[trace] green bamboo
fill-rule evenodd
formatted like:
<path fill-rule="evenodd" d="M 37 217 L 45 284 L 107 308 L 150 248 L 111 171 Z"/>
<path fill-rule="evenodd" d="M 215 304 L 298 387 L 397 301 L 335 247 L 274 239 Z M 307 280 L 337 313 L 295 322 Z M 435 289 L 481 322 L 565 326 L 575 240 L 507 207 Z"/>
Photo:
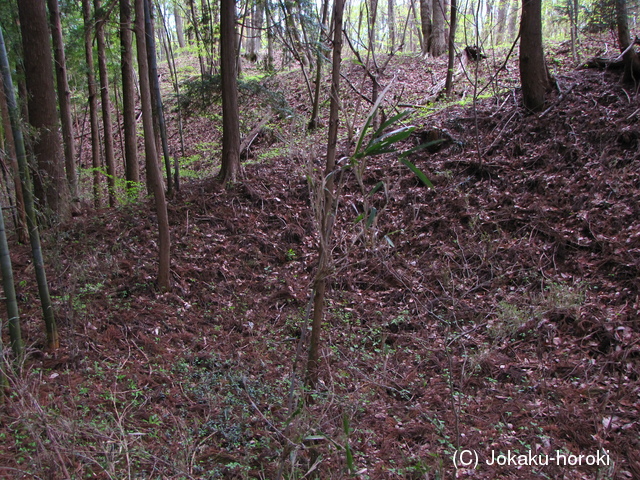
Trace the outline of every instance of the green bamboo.
<path fill-rule="evenodd" d="M 9 248 L 6 236 L 4 216 L 0 208 L 0 265 L 8 315 L 8 324 L 10 336 L 10 343 L 16 360 L 20 361 L 23 354 L 23 344 L 20 325 L 19 314 L 15 290 L 14 280 L 11 259 L 9 253 Z M 0 364 L 0 368 L 4 367 Z M 2 345 L 0 342 L 0 349 Z"/>
<path fill-rule="evenodd" d="M 36 217 L 33 192 L 28 166 L 24 140 L 19 120 L 19 112 L 15 96 L 3 34 L 0 27 L 0 65 L 4 81 L 4 87 L 16 149 L 20 178 L 23 191 L 27 221 L 34 266 L 40 299 L 46 328 L 47 344 L 50 349 L 57 349 L 59 345 L 59 337 L 49 292 Z"/>

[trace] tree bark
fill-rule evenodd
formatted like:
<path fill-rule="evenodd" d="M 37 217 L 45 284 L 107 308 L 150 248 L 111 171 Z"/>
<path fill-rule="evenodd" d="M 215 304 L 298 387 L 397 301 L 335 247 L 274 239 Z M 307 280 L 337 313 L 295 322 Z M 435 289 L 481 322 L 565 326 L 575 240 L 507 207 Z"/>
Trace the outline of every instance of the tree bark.
<path fill-rule="evenodd" d="M 56 96 L 54 84 L 53 69 L 47 14 L 44 2 L 36 0 L 21 0 L 18 5 L 23 48 L 23 58 L 28 96 L 29 121 L 35 132 L 33 144 L 33 152 L 38 164 L 38 173 L 35 179 L 35 193 L 42 206 L 49 209 L 53 217 L 62 222 L 70 217 L 70 194 L 64 170 L 64 157 L 57 113 Z"/>
<path fill-rule="evenodd" d="M 236 181 L 239 168 L 239 150 L 240 142 L 238 101 L 237 96 L 237 65 L 235 55 L 236 51 L 235 0 L 221 0 L 220 7 L 220 37 L 223 125 L 223 138 L 221 167 L 219 178 L 223 184 Z"/>
<path fill-rule="evenodd" d="M 59 9 L 57 0 L 47 0 L 49 11 L 54 53 L 56 78 L 57 82 L 58 102 L 59 107 L 64 147 L 65 165 L 66 174 L 70 192 L 72 199 L 76 199 L 78 195 L 77 187 L 76 157 L 73 124 L 71 109 L 70 92 L 67 76 L 66 62 Z"/>
<path fill-rule="evenodd" d="M 628 22 L 627 4 L 627 0 L 616 0 L 616 18 L 619 46 L 623 52 L 624 72 L 623 80 L 628 84 L 637 85 L 640 81 L 640 57 L 631 44 Z"/>
<path fill-rule="evenodd" d="M 445 87 L 445 91 L 447 96 L 451 95 L 453 85 L 453 75 L 455 60 L 455 37 L 457 25 L 457 0 L 451 0 L 450 13 L 450 23 L 448 43 L 448 66 Z"/>
<path fill-rule="evenodd" d="M 179 48 L 185 48 L 186 45 L 184 36 L 183 19 L 178 5 L 174 5 L 174 16 L 176 28 L 176 32 L 178 41 Z"/>
<path fill-rule="evenodd" d="M 432 0 L 420 0 L 420 13 L 421 19 L 422 41 L 422 54 L 426 57 L 431 50 L 432 30 L 433 29 L 432 22 Z"/>
<path fill-rule="evenodd" d="M 144 135 L 146 174 L 153 193 L 158 224 L 159 242 L 159 266 L 157 282 L 160 289 L 164 291 L 170 290 L 170 234 L 166 201 L 161 172 L 159 167 L 153 126 L 151 92 L 147 55 L 145 21 L 144 0 L 135 0 L 135 26 L 141 102 Z"/>
<path fill-rule="evenodd" d="M 145 24 L 147 44 L 147 52 L 149 64 L 149 76 L 151 89 L 152 107 L 152 113 L 154 120 L 154 125 L 157 129 L 156 139 L 159 137 L 164 159 L 167 179 L 167 192 L 170 197 L 173 195 L 173 182 L 171 172 L 170 158 L 168 149 L 166 129 L 163 106 L 159 82 L 156 56 L 155 37 L 150 7 L 150 0 L 145 0 Z"/>
<path fill-rule="evenodd" d="M 115 181 L 116 177 L 115 166 L 115 158 L 113 140 L 113 127 L 111 115 L 111 104 L 109 94 L 109 90 L 108 75 L 106 57 L 106 47 L 104 29 L 105 19 L 101 10 L 100 0 L 94 0 L 94 11 L 96 18 L 96 35 L 98 55 L 98 62 L 100 85 L 101 104 L 103 124 L 103 134 L 107 180 L 109 206 L 114 207 L 116 203 L 115 190 Z"/>
<path fill-rule="evenodd" d="M 324 55 L 320 46 L 324 42 L 324 38 L 327 25 L 328 15 L 328 8 L 329 0 L 323 0 L 322 5 L 322 15 L 319 33 L 318 36 L 318 46 L 316 57 L 316 70 L 312 111 L 311 119 L 308 124 L 308 130 L 314 130 L 318 125 L 318 120 L 320 97 Z"/>
<path fill-rule="evenodd" d="M 496 45 L 499 46 L 503 43 L 504 39 L 504 34 L 507 28 L 507 14 L 509 10 L 510 0 L 499 0 L 497 8 L 496 33 Z"/>
<path fill-rule="evenodd" d="M 126 185 L 127 190 L 130 194 L 136 191 L 136 187 L 140 180 L 137 145 L 137 140 L 135 102 L 135 86 L 133 64 L 131 18 L 131 7 L 130 0 L 120 0 L 120 27 L 121 59 L 123 110 L 125 175 Z"/>
<path fill-rule="evenodd" d="M 0 107 L 5 137 L 5 149 L 10 161 L 12 178 L 14 187 L 16 210 L 16 232 L 19 243 L 26 243 L 28 240 L 28 232 L 24 197 L 20 180 L 15 143 L 12 131 L 7 99 L 4 93 L 4 82 L 0 74 Z"/>
<path fill-rule="evenodd" d="M 392 53 L 394 52 L 396 39 L 395 22 L 394 0 L 388 0 L 388 17 L 387 19 L 389 31 L 389 52 Z"/>
<path fill-rule="evenodd" d="M 437 57 L 445 53 L 447 49 L 447 45 L 445 37 L 445 9 L 444 0 L 433 0 L 432 15 L 432 35 L 429 52 L 432 56 Z"/>
<path fill-rule="evenodd" d="M 82 7 L 84 22 L 84 35 L 85 55 L 87 66 L 87 77 L 88 91 L 89 111 L 91 135 L 92 153 L 93 193 L 95 208 L 99 208 L 101 203 L 100 186 L 100 169 L 101 165 L 100 138 L 98 119 L 98 111 L 96 85 L 94 70 L 94 64 L 92 40 L 92 25 L 91 6 L 89 0 L 82 0 Z"/>
<path fill-rule="evenodd" d="M 544 106 L 546 93 L 550 88 L 550 80 L 544 57 L 542 39 L 541 4 L 541 0 L 523 0 L 521 23 L 521 34 L 519 63 L 524 107 L 532 111 L 540 111 Z"/>

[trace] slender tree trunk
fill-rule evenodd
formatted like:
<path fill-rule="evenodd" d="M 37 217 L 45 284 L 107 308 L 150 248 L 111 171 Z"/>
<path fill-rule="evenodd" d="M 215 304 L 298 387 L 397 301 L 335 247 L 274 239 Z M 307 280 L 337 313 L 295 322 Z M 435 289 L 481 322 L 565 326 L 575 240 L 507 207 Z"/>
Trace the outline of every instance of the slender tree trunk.
<path fill-rule="evenodd" d="M 377 28 L 376 30 L 378 7 L 378 0 L 368 0 L 369 15 L 368 16 L 368 32 L 369 50 L 372 56 L 375 56 L 377 44 Z"/>
<path fill-rule="evenodd" d="M 321 86 L 324 55 L 320 47 L 324 40 L 325 33 L 328 14 L 328 8 L 329 0 L 323 0 L 322 7 L 322 16 L 319 34 L 318 37 L 318 47 L 316 57 L 316 72 L 314 90 L 314 94 L 312 112 L 311 118 L 308 125 L 308 130 L 314 130 L 318 125 L 318 118 L 320 99 Z"/>
<path fill-rule="evenodd" d="M 393 53 L 395 49 L 396 37 L 395 21 L 394 0 L 388 0 L 388 17 L 389 39 L 389 52 Z"/>
<path fill-rule="evenodd" d="M 343 22 L 344 0 L 334 0 L 334 29 L 331 95 L 328 141 L 326 165 L 324 175 L 325 184 L 323 189 L 319 190 L 317 194 L 323 196 L 320 218 L 320 240 L 318 269 L 314 281 L 314 307 L 308 357 L 306 382 L 309 387 L 314 388 L 318 380 L 320 339 L 324 312 L 327 278 L 329 273 L 331 249 L 330 244 L 333 222 L 334 186 L 334 172 L 336 165 L 337 138 L 339 123 L 339 96 Z"/>
<path fill-rule="evenodd" d="M 190 9 L 191 17 L 191 22 L 193 27 L 193 31 L 195 35 L 198 58 L 200 69 L 201 76 L 203 80 L 206 75 L 206 71 L 204 61 L 202 54 L 202 50 L 204 47 L 202 41 L 196 8 L 194 0 L 188 0 L 188 4 Z"/>
<path fill-rule="evenodd" d="M 18 5 L 23 48 L 23 57 L 28 95 L 29 122 L 35 131 L 33 146 L 33 152 L 38 164 L 38 172 L 35 183 L 35 194 L 42 204 L 61 222 L 70 217 L 70 195 L 64 168 L 64 158 L 57 109 L 49 29 L 45 2 L 36 0 L 21 0 Z"/>
<path fill-rule="evenodd" d="M 410 0 L 410 6 L 412 13 L 412 23 L 414 23 L 414 26 L 417 31 L 418 43 L 419 43 L 421 52 L 424 54 L 425 51 L 423 47 L 423 42 L 422 29 L 418 26 L 421 25 L 416 12 L 415 4 L 415 0 Z M 413 35 L 410 35 L 410 41 L 413 37 Z M 410 48 L 411 50 L 411 45 Z"/>
<path fill-rule="evenodd" d="M 448 43 L 448 67 L 445 86 L 446 95 L 450 97 L 452 90 L 454 65 L 455 63 L 455 36 L 457 24 L 457 0 L 451 0 L 450 23 Z"/>
<path fill-rule="evenodd" d="M 520 57 L 519 62 L 524 106 L 530 111 L 538 111 L 543 108 L 546 94 L 550 87 L 550 80 L 544 58 L 542 39 L 541 4 L 541 0 L 523 0 L 521 26 Z"/>
<path fill-rule="evenodd" d="M 183 49 L 186 45 L 184 35 L 183 19 L 180 11 L 180 7 L 176 4 L 174 7 L 174 18 L 175 22 L 177 39 L 179 48 Z"/>
<path fill-rule="evenodd" d="M 106 57 L 106 47 L 104 29 L 105 19 L 101 10 L 100 0 L 94 0 L 94 12 L 96 16 L 96 35 L 98 54 L 98 62 L 100 85 L 101 104 L 103 123 L 103 135 L 105 154 L 105 161 L 107 176 L 109 206 L 114 207 L 116 203 L 115 190 L 115 180 L 116 176 L 115 167 L 115 157 L 113 139 L 113 127 L 111 115 L 111 103 L 109 93 L 108 75 Z"/>
<path fill-rule="evenodd" d="M 23 345 L 17 300 L 16 296 L 12 266 L 6 234 L 4 219 L 4 215 L 0 206 L 0 268 L 8 317 L 8 323 L 10 338 L 10 344 L 15 357 L 18 362 L 22 359 L 24 346 Z M 3 369 L 4 365 L 0 363 L 0 373 Z M 3 359 L 2 352 L 0 352 L 0 362 Z M 1 338 L 0 340 L 0 348 L 2 348 Z"/>
<path fill-rule="evenodd" d="M 60 16 L 57 0 L 47 0 L 49 11 L 52 34 L 58 97 L 63 140 L 64 145 L 65 165 L 66 174 L 70 192 L 72 198 L 76 199 L 78 195 L 77 187 L 76 158 L 73 124 L 71 110 L 70 91 L 67 77 L 66 64 Z"/>
<path fill-rule="evenodd" d="M 178 78 L 174 52 L 170 38 L 169 30 L 166 23 L 166 20 L 163 15 L 162 20 L 162 24 L 166 34 L 168 55 L 168 65 L 174 91 L 176 98 L 180 98 L 180 88 Z M 185 151 L 183 130 L 182 113 L 180 103 L 178 101 L 177 110 L 177 118 L 181 149 L 181 155 L 185 156 Z M 179 192 L 179 173 L 177 167 L 174 172 L 175 186 L 175 190 Z"/>
<path fill-rule="evenodd" d="M 274 69 L 274 45 L 273 36 L 274 38 L 273 27 L 272 13 L 268 7 L 265 10 L 265 15 L 267 26 L 267 55 L 264 63 L 266 72 L 272 72 Z"/>
<path fill-rule="evenodd" d="M 496 30 L 496 45 L 499 46 L 503 43 L 504 39 L 504 34 L 506 30 L 507 17 L 507 13 L 509 9 L 510 0 L 499 0 L 498 7 L 497 21 Z"/>
<path fill-rule="evenodd" d="M 166 201 L 161 172 L 159 167 L 153 126 L 151 92 L 147 55 L 145 21 L 145 0 L 135 0 L 135 26 L 141 102 L 145 147 L 146 171 L 148 183 L 151 187 L 155 202 L 155 208 L 158 221 L 159 239 L 159 254 L 158 287 L 164 291 L 170 290 L 170 234 Z"/>
<path fill-rule="evenodd" d="M 508 39 L 510 42 L 513 41 L 517 34 L 518 16 L 520 2 L 516 0 L 511 3 L 512 7 L 508 22 Z"/>
<path fill-rule="evenodd" d="M 239 122 L 239 114 L 237 98 L 237 78 L 235 52 L 236 35 L 235 20 L 235 0 L 221 0 L 220 7 L 220 39 L 221 61 L 222 91 L 223 129 L 222 163 L 219 178 L 223 184 L 236 181 L 239 168 L 239 147 L 240 143 Z"/>
<path fill-rule="evenodd" d="M 101 203 L 100 186 L 100 169 L 101 165 L 100 138 L 98 118 L 98 111 L 96 85 L 94 70 L 94 64 L 92 40 L 92 25 L 91 6 L 89 0 L 82 0 L 82 6 L 84 22 L 84 33 L 85 55 L 87 66 L 87 76 L 88 92 L 89 110 L 91 133 L 92 153 L 93 187 L 94 207 L 99 208 Z"/>
<path fill-rule="evenodd" d="M 138 159 L 135 102 L 135 85 L 133 65 L 131 17 L 131 7 L 130 0 L 120 0 L 120 31 L 121 53 L 122 91 L 124 138 L 125 149 L 124 150 L 126 187 L 129 193 L 135 192 L 140 179 Z"/>
<path fill-rule="evenodd" d="M 24 140 L 21 129 L 18 106 L 16 101 L 2 31 L 0 28 L 0 66 L 4 82 L 4 89 L 11 122 L 17 155 L 17 159 L 27 215 L 27 221 L 35 273 L 46 328 L 47 346 L 53 350 L 59 348 L 59 339 L 56 321 L 50 297 L 42 253 L 34 203 L 34 199 L 27 159 Z M 66 187 L 66 180 L 63 175 L 64 183 Z"/>
<path fill-rule="evenodd" d="M 4 82 L 0 74 L 0 107 L 5 137 L 5 149 L 10 161 L 11 169 L 11 174 L 14 188 L 16 211 L 16 232 L 19 243 L 26 243 L 28 239 L 27 221 L 23 195 L 16 155 L 15 142 L 13 136 L 7 101 L 4 91 Z"/>
<path fill-rule="evenodd" d="M 173 194 L 173 182 L 171 172 L 171 167 L 167 141 L 166 127 L 162 100 L 159 83 L 156 55 L 155 36 L 152 27 L 153 23 L 151 18 L 151 14 L 149 0 L 145 0 L 145 21 L 147 46 L 147 50 L 149 62 L 150 84 L 152 91 L 152 98 L 153 106 L 152 113 L 157 122 L 157 126 L 165 164 L 167 179 L 167 191 L 170 198 Z"/>

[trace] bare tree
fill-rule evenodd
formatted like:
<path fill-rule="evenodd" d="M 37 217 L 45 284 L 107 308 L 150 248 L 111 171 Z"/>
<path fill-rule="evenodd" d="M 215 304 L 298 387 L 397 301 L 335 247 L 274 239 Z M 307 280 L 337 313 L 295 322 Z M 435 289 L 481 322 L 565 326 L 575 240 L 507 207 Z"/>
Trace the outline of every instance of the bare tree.
<path fill-rule="evenodd" d="M 146 174 L 148 178 L 147 183 L 151 187 L 155 203 L 155 209 L 158 221 L 159 245 L 159 265 L 157 281 L 159 289 L 166 291 L 170 290 L 170 233 L 166 201 L 162 177 L 159 165 L 153 126 L 151 92 L 146 42 L 145 19 L 145 0 L 135 0 L 135 28 L 141 102 L 144 136 Z"/>
<path fill-rule="evenodd" d="M 96 39 L 98 55 L 98 62 L 100 85 L 101 106 L 103 123 L 103 135 L 108 191 L 109 207 L 115 206 L 115 180 L 116 176 L 115 167 L 115 158 L 113 140 L 113 128 L 111 116 L 111 103 L 109 95 L 109 90 L 108 75 L 106 57 L 106 46 L 104 30 L 105 21 L 104 12 L 102 12 L 100 0 L 94 0 L 94 13 L 96 17 L 95 23 Z"/>
<path fill-rule="evenodd" d="M 223 138 L 221 167 L 219 178 L 222 183 L 235 182 L 239 168 L 240 145 L 239 114 L 237 94 L 236 32 L 235 24 L 236 13 L 234 0 L 220 0 L 220 38 L 223 122 Z"/>
<path fill-rule="evenodd" d="M 336 158 L 339 118 L 339 95 L 342 40 L 342 31 L 344 4 L 344 0 L 335 0 L 334 7 L 333 32 L 334 30 L 332 72 L 331 97 L 326 164 L 324 174 L 324 188 L 318 190 L 317 194 L 320 198 L 316 200 L 320 205 L 318 215 L 320 234 L 318 268 L 314 281 L 313 316 L 308 358 L 306 384 L 313 388 L 317 384 L 318 376 L 320 335 L 323 321 L 327 278 L 329 273 L 331 249 L 329 245 L 333 224 L 334 184 L 334 171 L 336 167 Z"/>
<path fill-rule="evenodd" d="M 100 139 L 98 119 L 98 110 L 93 51 L 92 40 L 92 25 L 91 6 L 89 0 L 82 0 L 82 7 L 84 22 L 84 37 L 85 55 L 87 66 L 87 76 L 90 124 L 91 133 L 92 155 L 93 187 L 94 207 L 99 207 L 101 202 L 100 193 L 100 168 L 101 164 L 100 145 Z"/>
<path fill-rule="evenodd" d="M 78 195 L 77 189 L 76 158 L 73 124 L 71 110 L 70 91 L 67 76 L 66 62 L 59 9 L 57 0 L 47 0 L 49 11 L 55 63 L 55 69 L 57 84 L 58 99 L 64 147 L 65 163 L 65 169 L 71 195 L 74 200 Z"/>

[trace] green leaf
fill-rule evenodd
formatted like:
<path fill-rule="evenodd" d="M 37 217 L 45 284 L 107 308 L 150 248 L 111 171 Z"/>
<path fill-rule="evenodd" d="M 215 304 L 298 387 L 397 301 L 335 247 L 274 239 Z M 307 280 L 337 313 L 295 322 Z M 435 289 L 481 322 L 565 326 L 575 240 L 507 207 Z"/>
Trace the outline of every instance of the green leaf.
<path fill-rule="evenodd" d="M 377 214 L 377 210 L 375 207 L 371 207 L 367 220 L 366 224 L 367 228 L 371 227 L 371 226 L 373 223 Z"/>
<path fill-rule="evenodd" d="M 382 135 L 382 132 L 392 125 L 396 124 L 411 114 L 413 110 L 406 110 L 386 120 L 378 129 L 373 135 L 373 137 L 378 137 Z"/>
<path fill-rule="evenodd" d="M 349 472 L 349 473 L 353 474 L 355 471 L 355 464 L 352 452 L 348 443 L 348 441 L 345 445 L 345 449 L 346 461 Z"/>
<path fill-rule="evenodd" d="M 364 125 L 360 133 L 356 146 L 354 156 L 358 156 L 360 152 L 361 147 L 367 132 L 371 124 L 380 105 L 386 94 L 394 82 L 391 82 L 383 91 L 378 97 L 377 101 L 375 103 L 372 107 Z"/>
<path fill-rule="evenodd" d="M 422 182 L 424 184 L 429 188 L 434 188 L 434 185 L 432 183 L 421 170 L 417 167 L 404 156 L 399 159 L 401 163 L 408 167 Z"/>
<path fill-rule="evenodd" d="M 388 235 L 385 235 L 384 238 L 389 245 L 394 248 L 395 248 L 395 244 L 393 242 L 389 237 Z"/>
<path fill-rule="evenodd" d="M 365 216 L 365 214 L 364 212 L 360 214 L 355 218 L 354 223 L 357 223 L 363 220 Z"/>
<path fill-rule="evenodd" d="M 372 196 L 378 191 L 385 185 L 384 181 L 379 181 L 371 190 L 368 194 L 368 196 Z"/>
<path fill-rule="evenodd" d="M 364 152 L 364 156 L 371 156 L 378 155 L 382 153 L 390 153 L 395 151 L 395 144 L 408 138 L 415 129 L 412 125 L 407 127 L 402 127 L 386 134 L 381 137 L 375 138 L 368 145 Z"/>

